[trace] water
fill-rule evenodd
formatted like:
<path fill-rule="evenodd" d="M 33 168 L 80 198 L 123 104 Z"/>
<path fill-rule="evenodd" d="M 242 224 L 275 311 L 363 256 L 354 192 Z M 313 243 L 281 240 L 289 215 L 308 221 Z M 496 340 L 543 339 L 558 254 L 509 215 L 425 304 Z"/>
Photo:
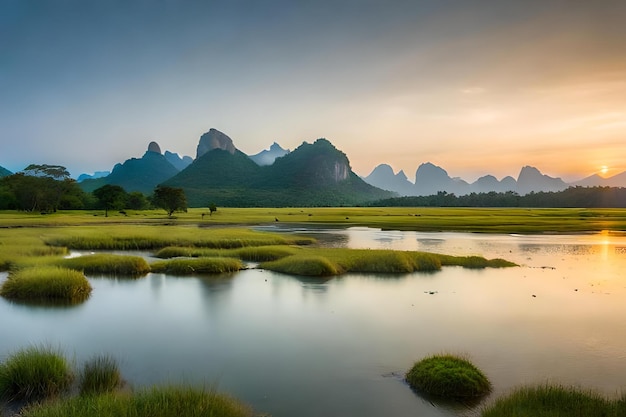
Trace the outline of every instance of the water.
<path fill-rule="evenodd" d="M 138 280 L 89 277 L 94 289 L 90 300 L 78 306 L 58 308 L 23 306 L 0 299 L 0 356 L 30 344 L 46 343 L 61 347 L 79 364 L 96 353 L 110 353 L 120 360 L 123 375 L 133 386 L 185 382 L 216 387 L 275 417 L 290 416 L 442 416 L 475 415 L 478 411 L 434 405 L 413 393 L 403 381 L 403 374 L 422 356 L 440 352 L 465 353 L 493 380 L 495 391 L 487 402 L 521 384 L 551 381 L 597 389 L 610 396 L 626 387 L 626 309 L 625 296 L 626 236 L 613 234 L 531 236 L 401 232 L 362 228 L 306 230 L 328 246 L 411 250 L 505 258 L 521 264 L 521 268 L 470 270 L 454 267 L 430 274 L 419 273 L 402 275 L 351 274 L 327 280 L 305 279 L 259 270 L 248 270 L 220 277 L 180 277 L 152 274 Z"/>

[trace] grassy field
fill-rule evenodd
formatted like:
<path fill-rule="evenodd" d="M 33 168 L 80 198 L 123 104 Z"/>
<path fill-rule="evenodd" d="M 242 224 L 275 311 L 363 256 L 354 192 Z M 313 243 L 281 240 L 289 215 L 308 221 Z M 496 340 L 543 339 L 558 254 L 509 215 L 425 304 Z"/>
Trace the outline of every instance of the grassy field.
<path fill-rule="evenodd" d="M 553 233 L 598 231 L 602 230 L 626 231 L 626 209 L 580 209 L 560 208 L 548 209 L 506 208 L 352 208 L 220 208 L 210 216 L 208 209 L 191 209 L 186 213 L 176 213 L 173 219 L 168 218 L 164 211 L 153 210 L 141 211 L 126 211 L 126 215 L 112 213 L 107 219 L 100 211 L 64 211 L 46 215 L 5 211 L 0 213 L 0 227 L 35 226 L 54 226 L 116 224 L 197 224 L 206 226 L 217 225 L 248 225 L 286 223 L 321 224 L 344 226 L 368 226 L 388 229 L 430 231 L 458 231 L 504 233 Z"/>

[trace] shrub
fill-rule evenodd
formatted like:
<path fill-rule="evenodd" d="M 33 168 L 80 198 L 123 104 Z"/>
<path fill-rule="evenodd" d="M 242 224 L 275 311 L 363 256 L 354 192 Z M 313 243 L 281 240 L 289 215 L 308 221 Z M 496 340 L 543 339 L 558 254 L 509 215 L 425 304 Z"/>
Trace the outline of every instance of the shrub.
<path fill-rule="evenodd" d="M 156 272 L 177 275 L 210 274 L 215 274 L 238 271 L 244 268 L 242 263 L 239 259 L 231 258 L 208 257 L 204 258 L 184 259 L 175 259 L 156 262 L 151 265 L 152 272 Z"/>
<path fill-rule="evenodd" d="M 68 389 L 73 379 L 73 375 L 67 362 L 60 352 L 49 347 L 29 347 L 18 351 L 9 356 L 0 366 L 0 396 L 8 401 L 19 400 L 32 401 L 61 394 Z"/>
<path fill-rule="evenodd" d="M 578 388 L 546 385 L 539 386 L 523 387 L 517 389 L 510 394 L 497 400 L 482 411 L 481 417 L 523 417 L 527 416 L 540 417 L 616 417 L 626 415 L 626 397 L 616 401 L 610 401 L 599 394 L 591 391 L 582 390 Z"/>
<path fill-rule="evenodd" d="M 122 386 L 122 379 L 117 362 L 113 357 L 106 355 L 94 357 L 85 363 L 80 378 L 80 391 L 81 395 L 92 394 L 99 394 L 107 392 L 111 392 Z"/>
<path fill-rule="evenodd" d="M 201 390 L 188 387 L 180 387 L 172 386 L 163 388 L 154 388 L 134 394 L 117 394 L 111 393 L 93 396 L 87 396 L 75 397 L 64 401 L 47 404 L 35 405 L 23 411 L 21 417 L 83 417 L 87 416 L 110 417 L 226 417 L 250 417 L 254 415 L 250 408 L 231 397 L 211 391 Z"/>
<path fill-rule="evenodd" d="M 476 399 L 488 394 L 491 389 L 491 384 L 485 375 L 468 360 L 454 355 L 445 354 L 430 356 L 416 363 L 406 375 L 406 380 L 413 389 L 432 396 L 459 401 Z"/>
<path fill-rule="evenodd" d="M 22 269 L 11 272 L 9 276 L 0 289 L 0 295 L 7 298 L 15 300 L 40 302 L 43 301 L 59 301 L 72 303 L 81 302 L 88 298 L 92 290 L 91 286 L 85 277 L 81 272 L 69 269 L 53 266 L 39 266 L 35 267 Z"/>

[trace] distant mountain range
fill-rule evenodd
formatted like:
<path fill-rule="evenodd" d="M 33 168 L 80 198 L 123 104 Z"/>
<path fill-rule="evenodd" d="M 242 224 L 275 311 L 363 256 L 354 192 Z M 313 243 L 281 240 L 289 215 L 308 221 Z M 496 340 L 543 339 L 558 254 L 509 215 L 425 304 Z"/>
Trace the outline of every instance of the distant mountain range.
<path fill-rule="evenodd" d="M 453 178 L 442 168 L 431 163 L 423 163 L 417 169 L 414 183 L 410 182 L 402 170 L 394 175 L 393 169 L 387 164 L 378 165 L 369 175 L 363 178 L 367 182 L 379 188 L 392 191 L 402 196 L 423 196 L 436 194 L 440 192 L 453 193 L 460 196 L 472 193 L 499 192 L 512 191 L 522 195 L 532 192 L 548 191 L 555 192 L 564 190 L 571 186 L 583 186 L 587 187 L 596 186 L 626 187 L 626 172 L 607 179 L 594 175 L 574 183 L 566 183 L 561 179 L 542 174 L 537 168 L 529 166 L 522 167 L 517 180 L 510 176 L 504 177 L 501 181 L 491 175 L 481 177 L 471 184 L 459 178 Z"/>
<path fill-rule="evenodd" d="M 199 138 L 195 159 L 168 151 L 163 154 L 157 142 L 150 142 L 142 158 L 131 158 L 114 166 L 112 170 L 79 175 L 78 180 L 82 189 L 90 192 L 106 184 L 120 185 L 129 192 L 138 191 L 149 195 L 158 184 L 184 188 L 190 206 L 206 206 L 210 203 L 225 206 L 327 206 L 356 205 L 395 196 L 426 196 L 443 192 L 460 196 L 472 193 L 503 192 L 511 191 L 520 195 L 543 191 L 561 191 L 571 186 L 591 187 L 596 186 L 626 187 L 626 172 L 607 178 L 594 175 L 573 183 L 566 183 L 561 179 L 542 174 L 537 168 L 529 166 L 522 167 L 517 179 L 507 176 L 499 180 L 492 175 L 484 175 L 471 184 L 460 178 L 451 178 L 446 170 L 429 162 L 423 163 L 416 169 L 414 182 L 402 171 L 395 173 L 389 164 L 380 164 L 368 176 L 361 178 L 352 171 L 348 157 L 325 139 L 319 139 L 311 144 L 306 142 L 292 151 L 283 148 L 275 141 L 269 148 L 254 155 L 247 155 L 237 149 L 231 138 L 216 129 L 211 129 Z M 11 175 L 10 171 L 0 167 L 0 176 Z"/>

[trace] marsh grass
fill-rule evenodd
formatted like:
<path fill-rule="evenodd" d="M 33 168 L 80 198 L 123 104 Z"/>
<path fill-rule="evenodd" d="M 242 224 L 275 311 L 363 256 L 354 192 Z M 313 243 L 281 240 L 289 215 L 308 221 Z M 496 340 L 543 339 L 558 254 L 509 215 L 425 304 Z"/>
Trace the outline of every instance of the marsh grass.
<path fill-rule="evenodd" d="M 89 395 L 100 394 L 108 392 L 112 392 L 118 389 L 122 386 L 123 382 L 117 361 L 112 356 L 106 355 L 102 355 L 94 357 L 86 362 L 83 367 L 80 377 L 80 395 Z"/>
<path fill-rule="evenodd" d="M 151 265 L 152 272 L 175 275 L 214 274 L 218 274 L 237 271 L 244 269 L 244 265 L 239 259 L 223 257 L 202 257 L 204 258 L 180 259 L 173 259 L 165 261 L 160 261 L 156 262 Z"/>
<path fill-rule="evenodd" d="M 275 260 L 297 253 L 298 249 L 290 246 L 280 245 L 269 245 L 267 246 L 260 246 L 246 247 L 234 249 L 214 249 L 190 247 L 175 247 L 169 246 L 158 251 L 155 256 L 159 258 L 166 259 L 177 257 L 232 257 L 241 259 L 245 261 L 253 261 L 257 262 Z"/>
<path fill-rule="evenodd" d="M 491 391 L 491 383 L 483 373 L 466 358 L 448 354 L 434 355 L 423 359 L 416 363 L 406 375 L 407 382 L 414 390 L 439 398 L 458 401 L 470 401 L 484 396 Z"/>
<path fill-rule="evenodd" d="M 371 273 L 387 273 L 391 274 L 408 273 L 419 271 L 427 272 L 440 270 L 442 265 L 457 265 L 469 268 L 515 266 L 516 264 L 500 260 L 489 260 L 479 257 L 458 257 L 413 251 L 373 250 L 367 249 L 324 248 L 301 248 L 293 255 L 284 257 L 274 261 L 260 263 L 261 268 L 283 273 L 310 276 L 321 276 L 336 275 L 350 272 Z"/>
<path fill-rule="evenodd" d="M 204 390 L 183 386 L 168 386 L 170 387 L 154 388 L 134 393 L 111 393 L 99 395 L 74 397 L 66 400 L 53 403 L 37 405 L 28 408 L 21 413 L 21 417 L 83 417 L 88 416 L 111 417 L 251 417 L 255 414 L 251 409 L 234 398 L 208 390 Z"/>
<path fill-rule="evenodd" d="M 73 379 L 73 375 L 69 363 L 59 351 L 47 346 L 34 346 L 19 350 L 8 356 L 6 360 L 0 364 L 0 397 L 8 401 L 34 401 L 49 397 L 57 396 L 68 390 Z"/>
<path fill-rule="evenodd" d="M 169 246 L 209 248 L 218 249 L 231 249 L 252 246 L 301 244 L 312 243 L 313 239 L 283 235 L 246 229 L 227 227 L 197 228 L 199 227 L 177 226 L 113 225 L 105 228 L 99 227 L 71 227 L 55 230 L 55 233 L 44 238 L 45 243 L 52 246 L 61 246 L 81 250 L 156 250 Z"/>
<path fill-rule="evenodd" d="M 10 272 L 9 276 L 0 289 L 0 295 L 13 300 L 32 302 L 52 302 L 57 301 L 69 303 L 77 303 L 86 300 L 90 295 L 92 288 L 82 272 L 55 266 L 36 266 L 38 267 L 25 268 Z"/>
<path fill-rule="evenodd" d="M 524 417 L 528 416 L 541 417 L 626 417 L 626 395 L 616 400 L 609 400 L 598 393 L 590 390 L 584 390 L 579 388 L 545 384 L 545 385 L 521 387 L 515 390 L 509 395 L 499 398 L 492 404 L 484 408 L 481 414 L 482 417 Z"/>
<path fill-rule="evenodd" d="M 136 277 L 144 275 L 151 271 L 150 266 L 144 258 L 137 256 L 132 256 L 109 254 L 94 254 L 64 259 L 59 259 L 55 261 L 57 265 L 68 268 L 82 271 L 86 274 L 95 274 L 132 276 Z"/>

